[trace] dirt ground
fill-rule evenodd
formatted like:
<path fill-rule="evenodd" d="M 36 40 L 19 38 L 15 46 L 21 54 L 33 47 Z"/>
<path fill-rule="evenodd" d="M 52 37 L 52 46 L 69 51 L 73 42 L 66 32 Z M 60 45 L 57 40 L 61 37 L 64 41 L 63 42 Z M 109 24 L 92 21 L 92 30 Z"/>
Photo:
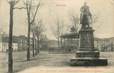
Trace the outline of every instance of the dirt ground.
<path fill-rule="evenodd" d="M 32 56 L 31 61 L 26 61 L 26 51 L 23 52 L 15 52 L 13 53 L 14 57 L 14 72 L 17 73 L 17 72 L 20 73 L 41 73 L 41 72 L 45 73 L 49 72 L 50 73 L 54 73 L 52 72 L 57 73 L 90 73 L 88 72 L 93 73 L 114 73 L 114 69 L 113 71 L 114 65 L 114 52 L 103 52 L 101 53 L 101 57 L 109 59 L 108 60 L 109 65 L 108 66 L 92 67 L 74 67 L 70 66 L 69 61 L 71 58 L 75 56 L 75 54 L 51 54 L 47 52 L 40 52 L 40 54 L 35 57 L 33 57 Z M 7 73 L 7 53 L 0 53 L 0 63 L 3 65 L 0 65 L 0 73 Z"/>

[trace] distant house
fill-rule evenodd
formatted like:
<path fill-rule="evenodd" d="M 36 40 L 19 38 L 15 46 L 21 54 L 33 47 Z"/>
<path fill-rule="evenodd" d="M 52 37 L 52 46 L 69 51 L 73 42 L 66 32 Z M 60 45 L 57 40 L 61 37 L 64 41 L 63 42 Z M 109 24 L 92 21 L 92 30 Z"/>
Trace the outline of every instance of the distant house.
<path fill-rule="evenodd" d="M 18 37 L 18 42 L 17 40 L 18 46 L 18 50 L 17 48 L 18 51 L 25 50 L 26 50 L 27 44 L 27 37 L 26 37 L 23 35 L 19 36 Z"/>
<path fill-rule="evenodd" d="M 46 41 L 48 42 L 48 47 L 52 48 L 53 47 L 58 47 L 57 42 L 57 40 L 50 40 Z"/>
<path fill-rule="evenodd" d="M 26 46 L 26 43 L 27 37 L 26 37 L 22 35 L 23 36 L 13 36 L 12 47 L 13 45 L 13 50 L 24 50 Z M 6 51 L 8 48 L 9 37 L 7 36 L 3 36 L 5 37 L 2 37 L 1 43 L 2 47 L 0 47 L 4 50 L 2 51 Z"/>
<path fill-rule="evenodd" d="M 114 37 L 110 38 L 102 38 L 104 39 L 95 38 L 95 47 L 100 51 L 114 51 Z"/>
<path fill-rule="evenodd" d="M 7 47 L 8 44 L 4 43 L 3 41 L 3 37 L 7 36 L 8 35 L 3 32 L 1 32 L 0 35 L 0 51 L 5 51 Z"/>

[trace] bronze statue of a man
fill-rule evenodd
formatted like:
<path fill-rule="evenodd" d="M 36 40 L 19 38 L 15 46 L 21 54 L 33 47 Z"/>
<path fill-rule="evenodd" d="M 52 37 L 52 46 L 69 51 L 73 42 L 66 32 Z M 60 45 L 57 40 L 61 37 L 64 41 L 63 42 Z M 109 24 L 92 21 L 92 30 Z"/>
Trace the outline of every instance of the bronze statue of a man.
<path fill-rule="evenodd" d="M 80 12 L 81 10 L 80 19 L 80 24 L 82 24 L 82 28 L 91 27 L 89 26 L 91 22 L 92 24 L 92 15 L 89 9 L 89 5 L 88 7 L 86 1 L 82 7 L 81 6 Z"/>

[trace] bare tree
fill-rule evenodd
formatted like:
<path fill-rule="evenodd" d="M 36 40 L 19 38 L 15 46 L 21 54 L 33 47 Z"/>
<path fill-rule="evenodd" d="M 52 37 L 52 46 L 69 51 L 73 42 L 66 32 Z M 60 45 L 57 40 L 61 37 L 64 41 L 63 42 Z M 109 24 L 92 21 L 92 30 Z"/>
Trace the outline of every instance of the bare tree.
<path fill-rule="evenodd" d="M 35 23 L 34 34 L 35 38 L 37 38 L 37 44 L 36 55 L 37 53 L 38 55 L 39 51 L 40 46 L 39 48 L 40 44 L 40 38 L 43 32 L 44 32 L 44 28 L 43 25 L 42 20 L 38 20 L 38 21 L 39 22 Z"/>
<path fill-rule="evenodd" d="M 35 11 L 32 18 L 31 14 L 32 16 L 32 7 L 33 5 L 32 0 L 26 0 L 26 2 L 24 3 L 26 7 L 27 16 L 28 24 L 28 34 L 27 47 L 27 61 L 31 60 L 30 59 L 30 33 L 31 23 L 32 25 L 34 21 L 38 11 L 40 7 L 40 1 L 37 5 Z"/>
<path fill-rule="evenodd" d="M 33 40 L 32 38 L 33 42 L 33 46 L 32 44 L 33 48 L 32 46 L 33 50 L 33 57 L 35 54 L 35 50 L 37 54 L 39 50 L 39 48 L 41 36 L 44 30 L 43 24 L 41 20 L 36 20 L 39 22 L 35 23 L 35 21 L 32 25 L 32 32 Z M 35 44 L 37 44 L 37 47 L 35 47 Z M 37 43 L 35 42 L 37 39 Z M 37 49 L 36 50 L 36 48 L 37 48 Z"/>
<path fill-rule="evenodd" d="M 64 23 L 58 19 L 56 19 L 55 26 L 54 27 L 56 28 L 52 28 L 52 32 L 56 38 L 58 42 L 58 46 L 59 48 L 61 44 L 60 41 L 60 37 L 63 33 L 63 29 L 64 25 L 63 26 Z"/>
<path fill-rule="evenodd" d="M 75 32 L 76 34 L 78 31 L 79 18 L 77 15 L 71 14 L 71 20 L 73 25 L 71 29 L 71 31 Z"/>

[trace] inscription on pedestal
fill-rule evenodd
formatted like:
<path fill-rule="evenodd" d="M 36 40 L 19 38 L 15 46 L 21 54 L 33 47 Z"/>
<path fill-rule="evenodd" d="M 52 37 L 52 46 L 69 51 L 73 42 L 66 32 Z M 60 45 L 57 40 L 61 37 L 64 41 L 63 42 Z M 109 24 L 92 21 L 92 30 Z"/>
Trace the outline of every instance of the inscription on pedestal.
<path fill-rule="evenodd" d="M 93 51 L 94 47 L 94 42 L 93 31 L 95 31 L 90 28 L 88 28 L 80 30 L 79 34 L 80 36 L 79 35 L 80 39 L 80 48 L 89 48 L 85 50 L 89 51 L 91 48 Z"/>

